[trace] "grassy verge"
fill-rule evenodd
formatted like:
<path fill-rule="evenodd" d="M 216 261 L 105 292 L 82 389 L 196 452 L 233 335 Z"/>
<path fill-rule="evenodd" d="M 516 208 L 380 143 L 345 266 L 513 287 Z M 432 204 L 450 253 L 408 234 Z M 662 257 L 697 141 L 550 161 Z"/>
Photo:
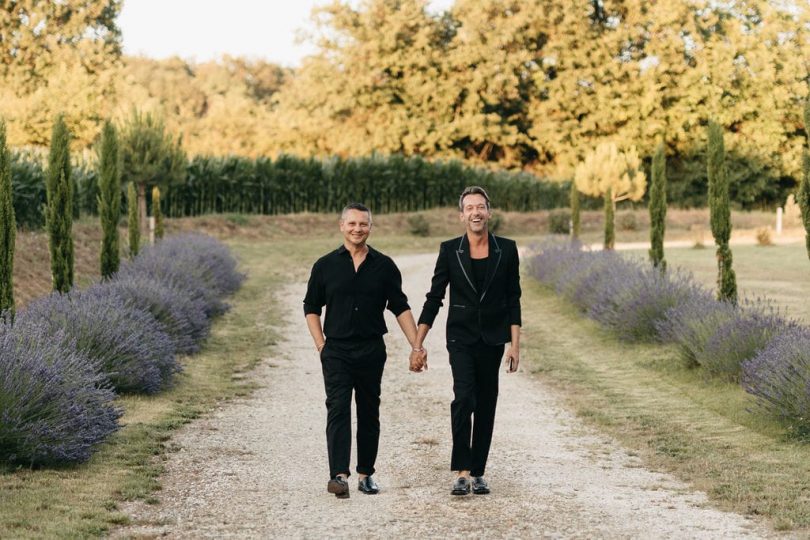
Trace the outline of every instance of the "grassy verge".
<path fill-rule="evenodd" d="M 533 280 L 525 281 L 524 348 L 530 369 L 557 389 L 565 402 L 585 420 L 615 437 L 655 468 L 672 472 L 706 493 L 721 508 L 765 517 L 776 529 L 810 531 L 810 446 L 787 438 L 783 427 L 772 419 L 757 413 L 750 398 L 737 386 L 705 379 L 701 372 L 681 366 L 672 347 L 659 345 L 623 343 L 575 310 L 572 306 Z"/>
<path fill-rule="evenodd" d="M 273 291 L 284 279 L 273 250 L 261 245 L 234 244 L 235 252 L 242 262 L 242 267 L 250 276 L 241 290 L 230 300 L 234 308 L 214 324 L 211 337 L 200 354 L 183 359 L 184 370 L 173 389 L 152 397 L 128 396 L 118 399 L 126 412 L 122 420 L 124 427 L 84 465 L 60 469 L 3 471 L 0 475 L 0 538 L 39 537 L 84 537 L 101 535 L 113 525 L 127 522 L 128 517 L 118 511 L 118 502 L 138 498 L 149 501 L 159 485 L 158 478 L 162 470 L 161 458 L 173 450 L 168 440 L 175 429 L 213 408 L 218 402 L 251 391 L 251 385 L 243 374 L 271 352 L 278 318 L 274 305 Z"/>

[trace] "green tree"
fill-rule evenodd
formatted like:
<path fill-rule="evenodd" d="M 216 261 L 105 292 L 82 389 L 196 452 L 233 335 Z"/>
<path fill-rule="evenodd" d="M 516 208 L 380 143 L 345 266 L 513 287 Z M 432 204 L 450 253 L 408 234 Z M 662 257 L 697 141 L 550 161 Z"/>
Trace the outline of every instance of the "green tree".
<path fill-rule="evenodd" d="M 134 183 L 130 182 L 127 187 L 128 221 L 129 255 L 130 259 L 134 259 L 137 255 L 139 251 L 141 234 L 140 233 L 138 202 L 138 195 Z"/>
<path fill-rule="evenodd" d="M 571 223 L 571 235 L 574 240 L 579 239 L 581 226 L 581 213 L 579 192 L 575 184 L 572 180 L 570 190 Z"/>
<path fill-rule="evenodd" d="M 98 148 L 98 182 L 99 188 L 98 205 L 102 231 L 102 242 L 100 260 L 102 278 L 108 279 L 118 270 L 120 263 L 120 252 L 118 226 L 121 215 L 120 207 L 121 203 L 121 162 L 116 129 L 114 125 L 108 121 L 103 128 L 101 139 Z"/>
<path fill-rule="evenodd" d="M 154 234 L 156 240 L 162 239 L 164 235 L 163 217 L 162 216 L 160 196 L 160 190 L 158 186 L 154 186 L 152 190 L 152 212 L 155 222 L 155 227 Z"/>
<path fill-rule="evenodd" d="M 63 116 L 59 114 L 53 126 L 46 179 L 47 204 L 46 215 L 46 225 L 49 237 L 53 290 L 63 293 L 67 292 L 72 288 L 74 280 L 74 249 L 72 233 L 73 208 L 73 184 L 71 178 L 70 147 L 70 133 Z"/>
<path fill-rule="evenodd" d="M 664 238 L 665 234 L 667 205 L 666 196 L 666 159 L 663 141 L 658 146 L 652 160 L 651 171 L 651 180 L 649 193 L 650 231 L 651 248 L 649 254 L 654 267 L 666 268 L 666 262 L 664 256 Z"/>
<path fill-rule="evenodd" d="M 2 0 L 0 4 L 2 11 L 0 19 L 0 111 L 9 120 L 9 143 L 16 145 L 47 145 L 53 117 L 58 113 L 63 114 L 78 144 L 84 147 L 89 146 L 98 134 L 105 111 L 109 113 L 115 102 L 114 86 L 121 49 L 121 34 L 115 22 L 121 8 L 121 0 Z"/>
<path fill-rule="evenodd" d="M 164 121 L 160 118 L 149 113 L 142 113 L 135 110 L 122 130 L 121 141 L 122 165 L 122 181 L 137 185 L 139 222 L 141 227 L 146 225 L 146 197 L 147 189 L 155 185 L 163 187 L 165 191 L 170 185 L 183 182 L 186 172 L 186 155 L 182 148 L 181 138 L 175 139 L 166 129 Z"/>
<path fill-rule="evenodd" d="M 14 208 L 12 202 L 11 156 L 7 146 L 6 137 L 6 126 L 4 121 L 0 120 L 0 317 L 7 317 L 13 320 L 15 309 L 13 286 L 13 272 L 16 226 Z"/>
<path fill-rule="evenodd" d="M 729 245 L 731 230 L 728 181 L 725 165 L 725 152 L 722 128 L 716 122 L 709 122 L 708 130 L 707 169 L 711 227 L 717 248 L 716 256 L 718 263 L 718 299 L 736 303 L 737 299 L 736 279 L 732 264 L 732 255 Z"/>
<path fill-rule="evenodd" d="M 801 208 L 802 218 L 806 232 L 806 246 L 809 258 L 810 256 L 810 151 L 805 147 L 803 158 L 803 175 L 797 200 Z M 810 97 L 805 101 L 804 112 L 804 124 L 808 139 L 810 142 Z"/>
<path fill-rule="evenodd" d="M 644 196 L 646 185 L 646 177 L 641 168 L 641 160 L 633 147 L 622 153 L 614 143 L 601 143 L 576 167 L 574 180 L 578 190 L 584 194 L 604 197 L 605 207 L 605 230 L 604 249 L 613 249 L 615 240 L 614 223 L 615 207 L 617 202 L 625 200 L 638 201 Z"/>

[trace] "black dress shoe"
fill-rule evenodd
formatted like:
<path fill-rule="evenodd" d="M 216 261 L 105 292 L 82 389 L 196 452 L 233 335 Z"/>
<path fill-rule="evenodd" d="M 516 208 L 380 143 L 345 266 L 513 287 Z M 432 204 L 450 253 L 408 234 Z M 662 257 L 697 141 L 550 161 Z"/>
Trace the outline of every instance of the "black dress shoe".
<path fill-rule="evenodd" d="M 466 495 L 470 493 L 470 483 L 466 476 L 460 476 L 454 481 L 451 493 L 453 495 Z"/>
<path fill-rule="evenodd" d="M 350 497 L 348 481 L 340 476 L 338 476 L 328 481 L 327 487 L 327 491 L 334 494 L 338 498 L 342 499 Z"/>
<path fill-rule="evenodd" d="M 482 476 L 478 476 L 472 478 L 472 492 L 475 494 L 489 494 L 490 490 L 486 481 Z"/>
<path fill-rule="evenodd" d="M 358 490 L 366 494 L 377 494 L 379 491 L 379 487 L 370 475 L 364 478 L 360 479 L 358 483 Z"/>

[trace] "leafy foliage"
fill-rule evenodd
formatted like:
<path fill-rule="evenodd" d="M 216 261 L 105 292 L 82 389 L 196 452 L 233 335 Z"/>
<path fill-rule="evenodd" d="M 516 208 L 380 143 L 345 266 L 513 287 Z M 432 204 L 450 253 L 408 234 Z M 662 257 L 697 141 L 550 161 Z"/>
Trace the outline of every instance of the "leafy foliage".
<path fill-rule="evenodd" d="M 60 115 L 56 120 L 53 127 L 46 180 L 47 201 L 46 224 L 48 229 L 53 287 L 55 291 L 66 292 L 72 288 L 74 280 L 74 250 L 72 232 L 74 187 L 71 177 L 70 152 L 69 148 L 70 136 L 64 117 Z"/>
<path fill-rule="evenodd" d="M 729 245 L 731 228 L 728 179 L 725 164 L 725 153 L 722 127 L 712 121 L 708 127 L 708 143 L 707 172 L 709 188 L 709 199 L 711 228 L 717 247 L 718 275 L 718 299 L 733 302 L 737 301 L 736 278 L 732 265 L 732 255 Z"/>
<path fill-rule="evenodd" d="M 108 279 L 118 270 L 120 263 L 120 254 L 118 224 L 120 220 L 121 188 L 121 161 L 116 130 L 112 122 L 106 122 L 98 148 L 98 206 L 103 234 L 100 259 L 102 277 Z"/>
<path fill-rule="evenodd" d="M 13 320 L 15 308 L 13 289 L 13 272 L 16 226 L 13 202 L 13 194 L 10 155 L 6 142 L 6 126 L 4 121 L 0 120 L 0 317 L 6 314 Z"/>

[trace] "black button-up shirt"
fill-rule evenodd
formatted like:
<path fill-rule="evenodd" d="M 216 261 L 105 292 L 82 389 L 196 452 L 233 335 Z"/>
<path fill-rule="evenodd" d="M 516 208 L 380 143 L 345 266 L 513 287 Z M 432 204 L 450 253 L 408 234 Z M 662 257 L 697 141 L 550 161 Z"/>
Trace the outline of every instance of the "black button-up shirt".
<path fill-rule="evenodd" d="M 391 258 L 370 247 L 365 259 L 356 272 L 351 255 L 344 245 L 317 260 L 312 269 L 304 302 L 304 313 L 321 315 L 322 306 L 326 306 L 324 333 L 327 339 L 364 339 L 380 337 L 388 331 L 382 314 L 387 307 L 396 317 L 410 308 L 401 286 L 401 274 Z"/>

